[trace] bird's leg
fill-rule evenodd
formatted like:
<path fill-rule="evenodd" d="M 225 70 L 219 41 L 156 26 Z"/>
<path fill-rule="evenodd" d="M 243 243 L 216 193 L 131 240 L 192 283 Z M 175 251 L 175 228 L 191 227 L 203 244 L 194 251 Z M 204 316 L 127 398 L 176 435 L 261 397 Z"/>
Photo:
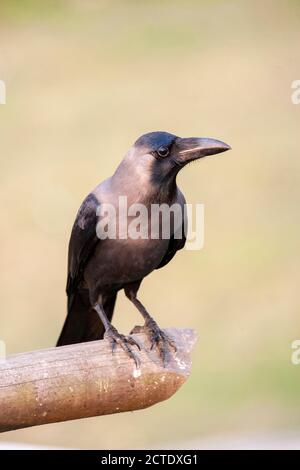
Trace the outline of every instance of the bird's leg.
<path fill-rule="evenodd" d="M 106 315 L 103 308 L 102 304 L 98 302 L 94 306 L 95 311 L 97 312 L 103 325 L 104 325 L 105 331 L 104 337 L 110 339 L 112 346 L 112 352 L 114 352 L 117 345 L 120 345 L 125 352 L 127 353 L 130 358 L 134 360 L 136 367 L 139 368 L 140 366 L 140 361 L 138 356 L 132 350 L 131 346 L 136 346 L 140 351 L 140 345 L 130 336 L 126 336 L 119 333 L 115 327 L 111 324 Z"/>
<path fill-rule="evenodd" d="M 145 321 L 144 327 L 149 333 L 150 338 L 151 342 L 151 350 L 155 346 L 159 347 L 158 348 L 164 364 L 165 365 L 167 361 L 169 353 L 169 347 L 172 347 L 176 352 L 176 347 L 174 341 L 165 333 L 160 329 L 158 325 L 153 318 L 152 318 L 143 305 L 137 298 L 135 293 L 131 291 L 125 291 L 127 296 L 136 307 L 143 317 Z"/>

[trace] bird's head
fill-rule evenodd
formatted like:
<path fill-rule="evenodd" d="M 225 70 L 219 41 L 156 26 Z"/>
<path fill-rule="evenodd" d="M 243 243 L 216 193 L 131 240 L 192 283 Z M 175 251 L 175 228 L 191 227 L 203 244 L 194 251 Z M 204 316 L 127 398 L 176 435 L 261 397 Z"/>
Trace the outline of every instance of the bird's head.
<path fill-rule="evenodd" d="M 133 163 L 140 172 L 149 174 L 153 182 L 161 183 L 169 178 L 174 178 L 180 169 L 189 163 L 209 155 L 214 155 L 229 150 L 231 147 L 224 142 L 210 138 L 200 138 L 196 137 L 186 138 L 182 138 L 166 132 L 151 132 L 140 137 L 135 143 L 129 152 L 127 159 Z"/>
<path fill-rule="evenodd" d="M 209 138 L 182 138 L 166 132 L 159 131 L 145 134 L 140 137 L 129 150 L 115 172 L 113 180 L 125 187 L 132 186 L 130 187 L 142 188 L 146 191 L 159 187 L 161 191 L 172 191 L 176 178 L 177 173 L 185 166 L 189 163 L 209 155 L 213 155 L 230 150 L 230 146 L 221 141 Z"/>

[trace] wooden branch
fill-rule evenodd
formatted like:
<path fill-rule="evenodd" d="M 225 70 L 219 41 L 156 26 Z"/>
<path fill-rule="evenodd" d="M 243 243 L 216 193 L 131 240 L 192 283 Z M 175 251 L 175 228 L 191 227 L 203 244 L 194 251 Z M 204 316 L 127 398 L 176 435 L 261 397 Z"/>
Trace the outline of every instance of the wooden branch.
<path fill-rule="evenodd" d="M 165 331 L 175 340 L 177 352 L 173 354 L 165 369 L 155 347 L 151 351 L 149 341 L 140 327 L 136 327 L 133 336 L 143 346 L 139 356 L 141 360 L 141 369 L 136 369 L 135 364 L 119 346 L 112 355 L 111 345 L 107 340 L 97 341 L 18 354 L 0 361 L 0 432 L 49 423 L 142 409 L 171 397 L 188 378 L 191 366 L 190 353 L 196 341 L 195 331 L 188 329 L 179 330 L 171 329 Z"/>

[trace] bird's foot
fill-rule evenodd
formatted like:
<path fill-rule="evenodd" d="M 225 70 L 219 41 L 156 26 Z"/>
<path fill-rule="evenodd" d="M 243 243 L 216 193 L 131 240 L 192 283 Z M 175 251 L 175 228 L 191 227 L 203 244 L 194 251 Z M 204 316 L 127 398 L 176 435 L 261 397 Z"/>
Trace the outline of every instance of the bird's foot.
<path fill-rule="evenodd" d="M 116 328 L 111 325 L 104 334 L 104 338 L 108 338 L 110 340 L 112 347 L 113 354 L 118 344 L 135 363 L 137 369 L 141 368 L 140 367 L 140 360 L 137 354 L 132 350 L 131 346 L 136 346 L 140 351 L 141 349 L 139 344 L 135 339 L 130 336 L 126 336 L 118 332 Z"/>
<path fill-rule="evenodd" d="M 151 318 L 145 322 L 145 328 L 149 333 L 150 338 L 151 342 L 151 351 L 155 345 L 158 349 L 164 365 L 165 366 L 168 361 L 171 347 L 176 353 L 177 349 L 175 343 L 165 332 L 161 330 L 155 321 Z"/>

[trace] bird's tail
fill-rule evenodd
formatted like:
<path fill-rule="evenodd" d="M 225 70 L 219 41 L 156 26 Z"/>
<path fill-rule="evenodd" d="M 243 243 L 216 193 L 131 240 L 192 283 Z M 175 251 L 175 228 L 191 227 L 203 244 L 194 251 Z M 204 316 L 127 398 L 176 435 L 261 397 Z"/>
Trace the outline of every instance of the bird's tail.
<path fill-rule="evenodd" d="M 90 305 L 87 291 L 76 291 L 76 292 L 68 296 L 68 313 L 61 333 L 56 346 L 60 346 L 77 343 L 97 340 L 102 339 L 105 331 L 104 327 L 97 313 Z M 109 321 L 112 319 L 114 308 L 117 294 L 114 294 L 106 301 L 103 307 Z"/>

